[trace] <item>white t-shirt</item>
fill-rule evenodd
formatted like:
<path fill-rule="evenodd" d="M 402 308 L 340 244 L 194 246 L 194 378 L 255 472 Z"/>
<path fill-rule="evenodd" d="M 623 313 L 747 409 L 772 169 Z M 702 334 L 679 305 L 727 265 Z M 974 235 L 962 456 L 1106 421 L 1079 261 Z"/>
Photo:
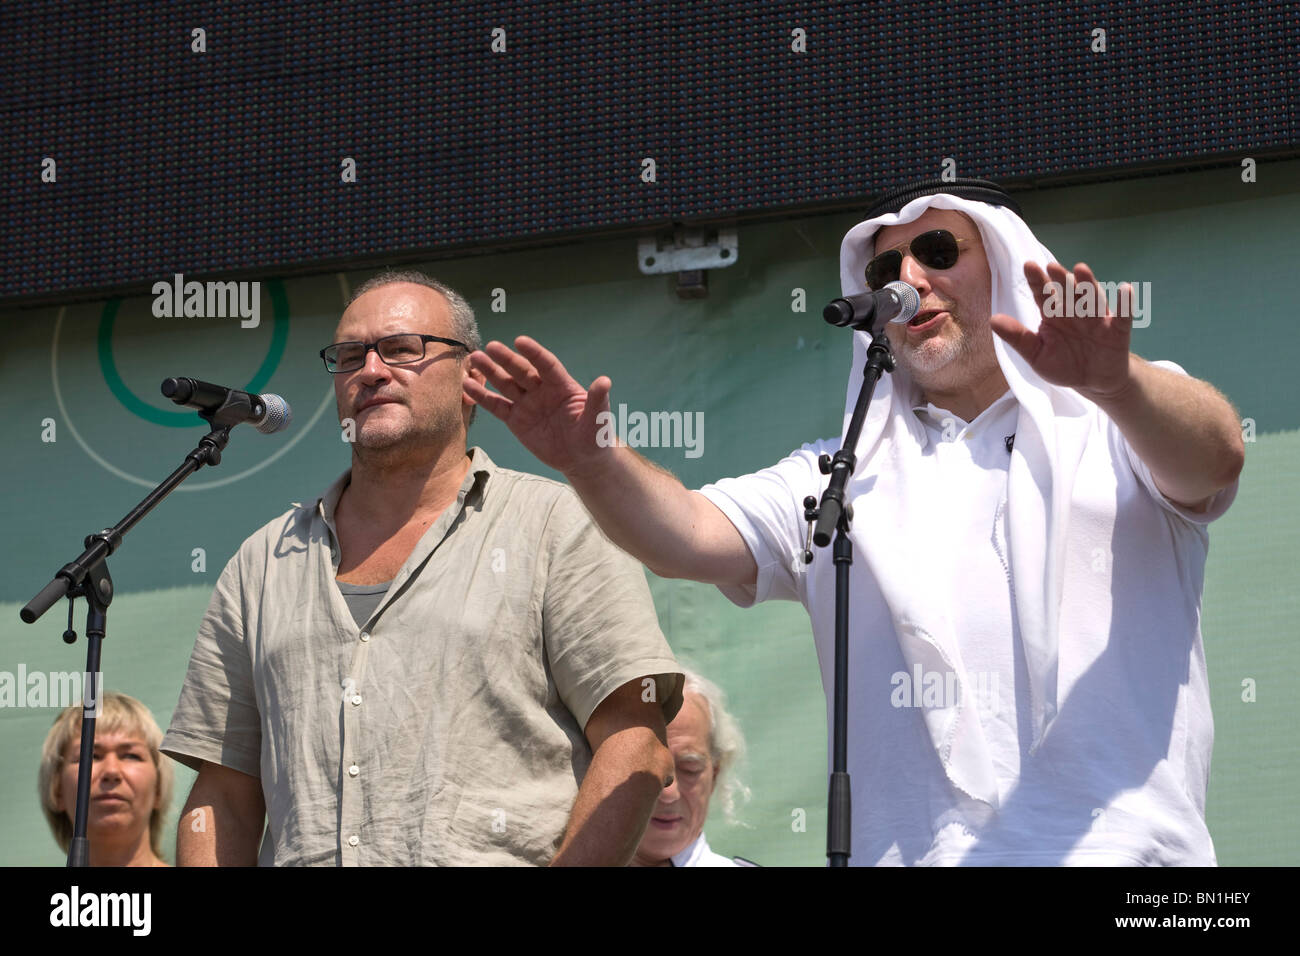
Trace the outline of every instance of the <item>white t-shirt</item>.
<path fill-rule="evenodd" d="M 929 434 L 922 465 L 937 470 L 936 486 L 952 491 L 934 504 L 952 536 L 933 542 L 926 579 L 951 595 L 961 656 L 998 779 L 999 809 L 966 796 L 950 784 L 922 720 L 923 707 L 941 705 L 942 686 L 908 670 L 890 623 L 852 617 L 864 593 L 879 591 L 860 555 L 855 555 L 850 615 L 849 766 L 853 786 L 852 861 L 857 864 L 1094 865 L 1212 865 L 1216 859 L 1203 814 L 1214 730 L 1198 616 L 1210 522 L 1227 511 L 1237 485 L 1222 490 L 1201 515 L 1167 501 L 1113 422 L 1098 409 L 1074 483 L 1062 596 L 1058 683 L 1059 712 L 1037 752 L 1030 755 L 1028 682 L 1007 557 L 1007 439 L 1015 433 L 1020 407 L 1009 391 L 969 424 L 935 406 L 915 410 Z M 799 560 L 806 534 L 802 500 L 825 489 L 817 455 L 838 450 L 839 438 L 808 444 L 771 468 L 700 489 L 738 528 L 759 567 L 756 589 L 722 588 L 741 607 L 772 598 L 800 600 L 810 612 L 830 715 L 834 638 L 834 568 L 829 549 L 818 549 L 811 567 Z"/>
<path fill-rule="evenodd" d="M 702 830 L 698 837 L 689 845 L 680 852 L 670 857 L 674 867 L 738 867 L 739 865 L 733 860 L 716 853 L 711 850 Z"/>

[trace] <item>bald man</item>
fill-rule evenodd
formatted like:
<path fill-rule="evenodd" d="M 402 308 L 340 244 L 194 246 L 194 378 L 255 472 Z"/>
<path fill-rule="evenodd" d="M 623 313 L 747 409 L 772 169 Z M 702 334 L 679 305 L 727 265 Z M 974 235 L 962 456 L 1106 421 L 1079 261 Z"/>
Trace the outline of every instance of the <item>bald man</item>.
<path fill-rule="evenodd" d="M 351 447 L 351 467 L 322 496 L 279 517 L 251 536 L 224 569 L 201 627 L 163 751 L 200 772 L 179 822 L 179 865 L 457 865 L 548 864 L 626 865 L 634 853 L 659 793 L 673 775 L 665 728 L 681 704 L 680 672 L 659 629 L 642 567 L 604 540 L 571 491 L 557 482 L 497 467 L 481 449 L 466 446 L 474 405 L 463 393 L 463 382 L 477 375 L 465 359 L 480 342 L 472 311 L 456 292 L 418 272 L 380 274 L 356 291 L 321 357 L 334 382 L 341 428 Z"/>

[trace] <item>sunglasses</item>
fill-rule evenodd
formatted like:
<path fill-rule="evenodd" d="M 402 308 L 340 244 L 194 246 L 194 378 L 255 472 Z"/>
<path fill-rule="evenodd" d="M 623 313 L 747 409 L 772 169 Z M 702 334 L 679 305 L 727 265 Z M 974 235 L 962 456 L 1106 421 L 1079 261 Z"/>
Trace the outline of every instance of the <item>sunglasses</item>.
<path fill-rule="evenodd" d="M 950 231 L 940 229 L 923 233 L 913 238 L 907 246 L 912 256 L 926 268 L 941 270 L 949 269 L 956 264 L 959 254 L 959 244 L 973 240 L 956 238 Z M 865 275 L 868 288 L 873 291 L 878 291 L 891 282 L 899 280 L 904 254 L 898 249 L 892 249 L 874 256 L 867 265 Z"/>

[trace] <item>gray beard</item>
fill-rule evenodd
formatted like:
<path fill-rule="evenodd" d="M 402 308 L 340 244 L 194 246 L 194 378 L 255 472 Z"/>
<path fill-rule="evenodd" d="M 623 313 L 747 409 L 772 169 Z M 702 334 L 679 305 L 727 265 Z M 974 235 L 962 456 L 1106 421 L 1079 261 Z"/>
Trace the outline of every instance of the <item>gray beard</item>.
<path fill-rule="evenodd" d="M 967 356 L 970 352 L 968 335 L 963 334 L 959 340 L 946 339 L 936 346 L 932 341 L 923 343 L 921 348 L 905 347 L 897 356 L 917 381 L 922 382 L 934 373 Z"/>

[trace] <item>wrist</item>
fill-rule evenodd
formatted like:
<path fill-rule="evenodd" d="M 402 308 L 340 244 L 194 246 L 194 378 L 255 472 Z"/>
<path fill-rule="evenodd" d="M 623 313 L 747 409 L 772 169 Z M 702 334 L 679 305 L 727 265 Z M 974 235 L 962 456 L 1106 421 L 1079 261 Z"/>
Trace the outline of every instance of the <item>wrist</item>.
<path fill-rule="evenodd" d="M 619 449 L 618 444 L 602 445 L 597 442 L 588 453 L 576 459 L 562 472 L 569 483 L 575 487 L 600 481 L 606 477 L 615 466 L 615 456 Z"/>
<path fill-rule="evenodd" d="M 1076 389 L 1079 393 L 1106 411 L 1123 405 L 1137 392 L 1145 362 L 1133 353 L 1129 353 L 1126 373 L 1121 381 L 1113 384 L 1104 389 L 1092 389 L 1082 388 Z"/>

